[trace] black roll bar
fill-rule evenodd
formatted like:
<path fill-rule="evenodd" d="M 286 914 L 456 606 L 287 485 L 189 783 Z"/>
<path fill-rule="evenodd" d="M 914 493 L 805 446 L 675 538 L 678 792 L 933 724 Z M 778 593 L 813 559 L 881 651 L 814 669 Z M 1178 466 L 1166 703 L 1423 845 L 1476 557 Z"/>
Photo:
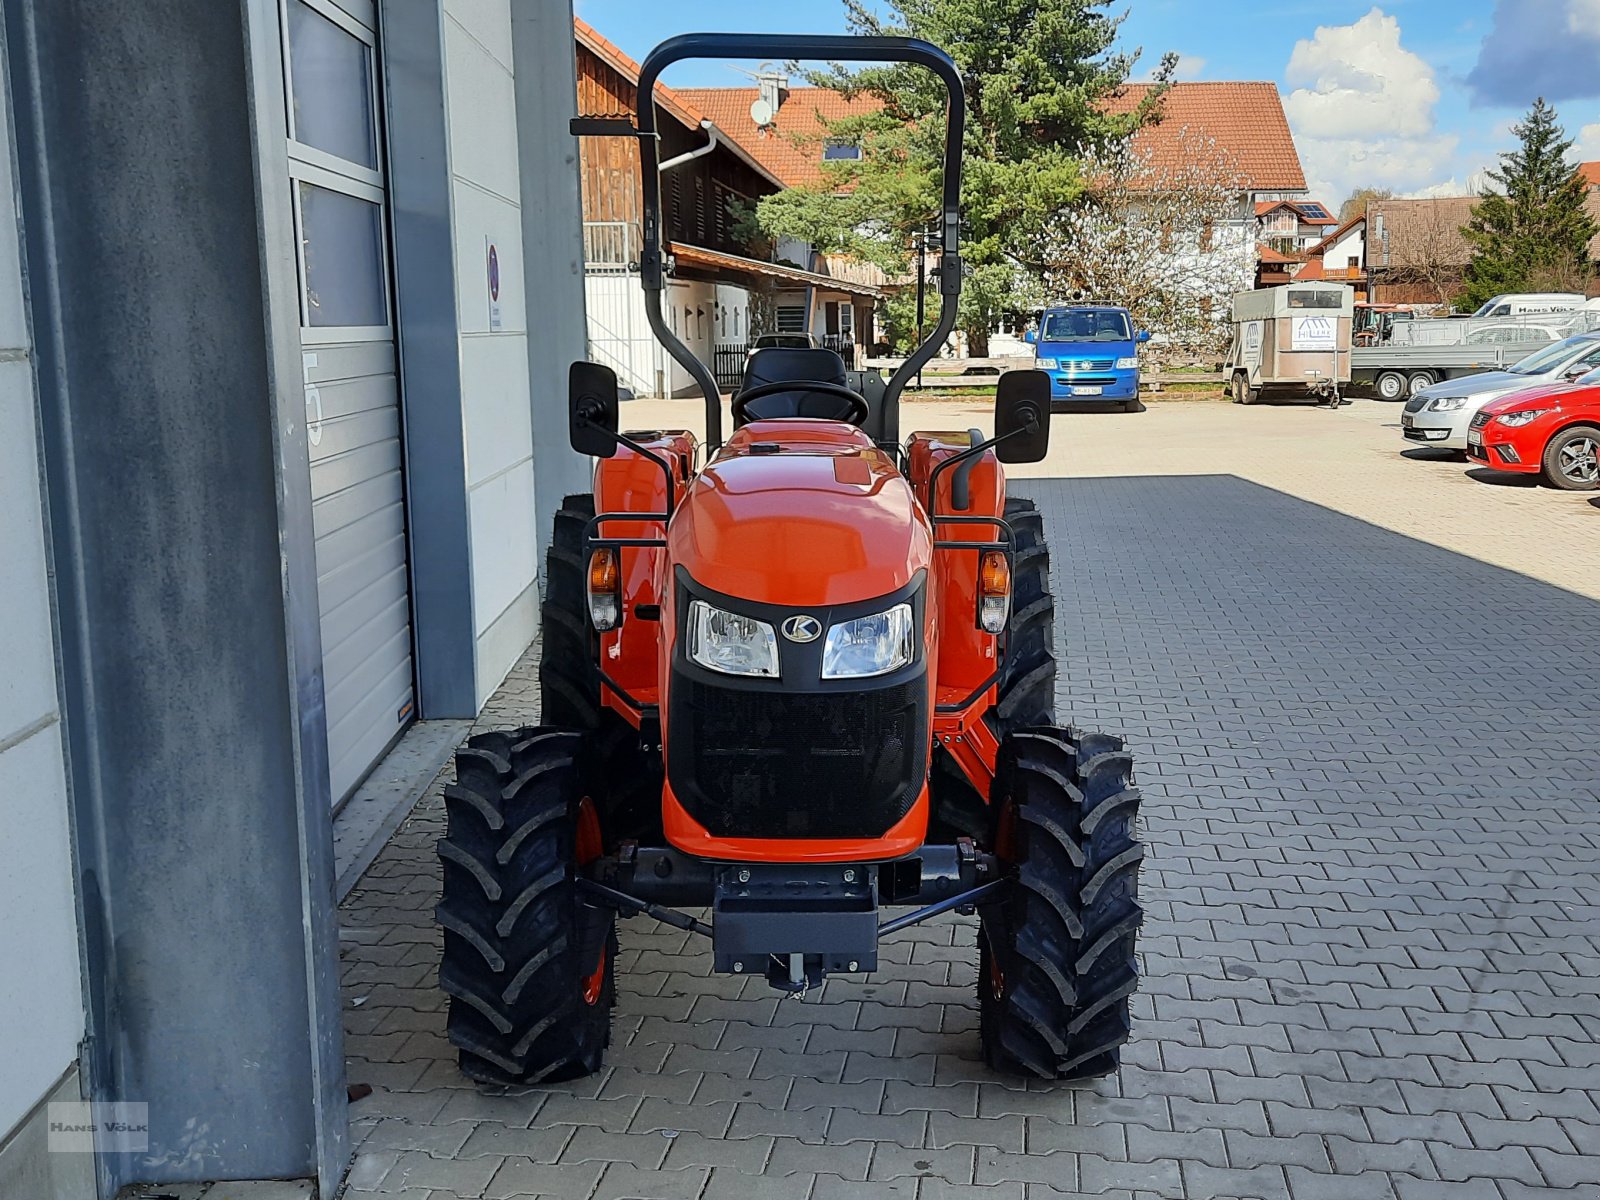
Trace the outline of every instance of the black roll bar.
<path fill-rule="evenodd" d="M 937 351 L 955 328 L 963 272 L 959 252 L 960 183 L 964 134 L 964 88 L 958 68 L 946 52 L 921 39 L 840 35 L 774 35 L 695 33 L 673 37 L 654 48 L 642 63 L 639 75 L 637 129 L 641 156 L 643 225 L 640 265 L 648 320 L 657 339 L 696 382 L 706 399 L 706 438 L 712 448 L 722 444 L 721 396 L 714 375 L 669 328 L 661 305 L 666 279 L 662 242 L 659 155 L 654 88 L 662 71 L 674 62 L 691 58 L 904 62 L 929 68 L 944 82 L 949 98 L 941 205 L 942 253 L 940 271 L 941 310 L 937 326 L 887 382 L 884 405 L 896 409 L 904 386 Z"/>

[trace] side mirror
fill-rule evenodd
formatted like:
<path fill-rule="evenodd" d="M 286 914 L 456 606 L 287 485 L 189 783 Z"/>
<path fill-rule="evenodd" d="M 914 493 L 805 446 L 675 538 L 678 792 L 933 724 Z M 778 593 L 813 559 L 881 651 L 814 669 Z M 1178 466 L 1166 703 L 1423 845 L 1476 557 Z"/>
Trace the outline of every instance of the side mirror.
<path fill-rule="evenodd" d="M 1024 334 L 1024 341 L 1028 344 L 1036 344 L 1038 339 L 1037 334 L 1034 330 L 1027 330 Z"/>
<path fill-rule="evenodd" d="M 1014 370 L 1003 373 L 997 382 L 995 405 L 995 452 L 1000 461 L 1010 463 L 1038 462 L 1046 456 L 1049 440 L 1051 391 L 1050 376 L 1041 370 Z"/>
<path fill-rule="evenodd" d="M 1150 340 L 1151 335 L 1148 330 L 1139 330 L 1136 335 L 1136 342 L 1140 343 L 1144 343 Z"/>
<path fill-rule="evenodd" d="M 614 456 L 617 448 L 617 433 L 619 426 L 619 391 L 615 371 L 600 364 L 584 361 L 572 362 L 569 373 L 569 439 L 574 450 L 582 454 L 607 458 Z"/>

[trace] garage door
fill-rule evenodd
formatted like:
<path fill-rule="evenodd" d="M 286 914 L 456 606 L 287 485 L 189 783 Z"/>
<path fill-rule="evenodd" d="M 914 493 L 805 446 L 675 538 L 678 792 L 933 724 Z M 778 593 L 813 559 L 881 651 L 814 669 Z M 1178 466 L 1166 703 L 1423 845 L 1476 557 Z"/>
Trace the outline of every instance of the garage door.
<path fill-rule="evenodd" d="M 415 714 L 401 424 L 392 313 L 386 195 L 378 104 L 375 11 L 361 0 L 283 0 L 289 111 L 289 171 L 298 245 L 303 353 L 332 792 L 336 803 L 352 791 Z"/>

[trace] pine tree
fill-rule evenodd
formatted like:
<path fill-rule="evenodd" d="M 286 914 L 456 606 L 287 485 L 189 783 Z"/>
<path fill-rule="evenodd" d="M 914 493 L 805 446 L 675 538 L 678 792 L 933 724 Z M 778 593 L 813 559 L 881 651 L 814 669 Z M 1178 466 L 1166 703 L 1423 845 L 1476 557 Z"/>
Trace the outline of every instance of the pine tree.
<path fill-rule="evenodd" d="M 1512 127 L 1520 142 L 1517 148 L 1502 154 L 1499 168 L 1488 173 L 1495 186 L 1485 191 L 1462 233 L 1473 249 L 1457 304 L 1473 310 L 1498 293 L 1534 290 L 1583 290 L 1595 271 L 1588 244 L 1598 230 L 1585 205 L 1587 186 L 1568 154 L 1574 144 L 1557 122 L 1557 112 L 1540 97 L 1522 123 Z"/>
<path fill-rule="evenodd" d="M 1154 115 L 1177 58 L 1167 54 L 1155 74 L 1156 84 L 1130 113 L 1110 114 L 1106 101 L 1126 82 L 1140 52 L 1120 53 L 1113 48 L 1124 16 L 1108 12 L 1112 0 L 893 0 L 885 13 L 865 0 L 845 0 L 848 24 L 855 34 L 912 36 L 930 41 L 952 55 L 966 82 L 967 121 L 964 150 L 962 258 L 971 273 L 963 287 L 960 322 L 974 354 L 985 352 L 990 323 L 1003 309 L 1026 304 L 1017 284 L 1043 277 L 1042 250 L 1051 220 L 1085 192 L 1079 150 L 1126 136 Z M 843 250 L 877 263 L 894 277 L 907 274 L 912 233 L 936 226 L 942 170 L 945 101 L 943 87 L 931 73 L 917 66 L 895 65 L 811 72 L 812 81 L 850 95 L 867 94 L 882 107 L 828 124 L 827 137 L 854 142 L 864 149 L 861 159 L 829 162 L 819 188 L 789 190 L 761 201 L 757 218 L 767 233 L 797 237 L 824 250 Z M 935 283 L 929 312 L 939 310 Z"/>

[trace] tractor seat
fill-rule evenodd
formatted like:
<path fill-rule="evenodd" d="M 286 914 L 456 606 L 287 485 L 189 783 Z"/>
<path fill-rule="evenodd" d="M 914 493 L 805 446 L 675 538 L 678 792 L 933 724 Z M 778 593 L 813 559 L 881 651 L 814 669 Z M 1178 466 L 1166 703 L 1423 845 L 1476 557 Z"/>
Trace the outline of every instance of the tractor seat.
<path fill-rule="evenodd" d="M 771 383 L 795 383 L 795 389 L 760 397 L 750 403 L 738 424 L 760 419 L 792 418 L 847 419 L 850 405 L 843 398 L 823 392 L 808 392 L 803 385 L 807 380 L 849 386 L 845 364 L 840 355 L 829 349 L 770 347 L 754 351 L 746 365 L 740 391 Z"/>

